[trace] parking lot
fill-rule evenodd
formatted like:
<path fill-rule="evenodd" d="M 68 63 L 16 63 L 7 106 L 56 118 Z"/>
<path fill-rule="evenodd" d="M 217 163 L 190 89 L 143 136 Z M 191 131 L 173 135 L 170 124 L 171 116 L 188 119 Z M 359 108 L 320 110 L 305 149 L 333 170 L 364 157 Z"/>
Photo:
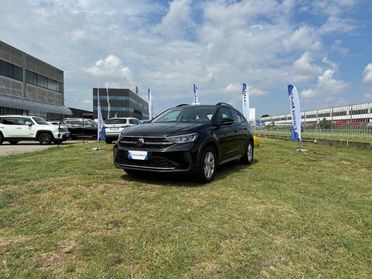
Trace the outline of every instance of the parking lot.
<path fill-rule="evenodd" d="M 41 145 L 37 142 L 34 142 L 22 141 L 17 144 L 13 145 L 7 142 L 3 142 L 3 143 L 0 147 L 0 156 L 4 156 L 18 154 L 36 151 L 46 150 L 46 149 L 57 146 L 56 144 L 46 145 Z M 82 141 L 83 140 L 75 141 L 70 140 L 70 141 L 63 142 L 60 146 L 60 147 L 67 146 L 72 144 L 81 143 Z"/>

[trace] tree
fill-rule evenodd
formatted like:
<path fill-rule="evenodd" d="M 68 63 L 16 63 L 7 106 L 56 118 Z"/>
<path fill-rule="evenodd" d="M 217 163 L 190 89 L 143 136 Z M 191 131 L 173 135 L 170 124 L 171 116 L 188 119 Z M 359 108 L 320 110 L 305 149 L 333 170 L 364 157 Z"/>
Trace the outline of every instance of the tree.
<path fill-rule="evenodd" d="M 322 129 L 328 129 L 332 128 L 332 123 L 331 121 L 327 121 L 326 118 L 323 118 L 319 123 L 319 127 Z"/>

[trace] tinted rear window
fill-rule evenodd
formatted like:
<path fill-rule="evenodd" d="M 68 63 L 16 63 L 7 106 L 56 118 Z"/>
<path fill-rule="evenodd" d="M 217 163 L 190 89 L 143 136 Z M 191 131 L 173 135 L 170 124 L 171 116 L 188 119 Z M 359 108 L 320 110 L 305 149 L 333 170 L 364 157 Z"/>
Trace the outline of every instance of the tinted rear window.
<path fill-rule="evenodd" d="M 129 123 L 132 124 L 137 124 L 140 122 L 136 119 L 129 119 Z"/>

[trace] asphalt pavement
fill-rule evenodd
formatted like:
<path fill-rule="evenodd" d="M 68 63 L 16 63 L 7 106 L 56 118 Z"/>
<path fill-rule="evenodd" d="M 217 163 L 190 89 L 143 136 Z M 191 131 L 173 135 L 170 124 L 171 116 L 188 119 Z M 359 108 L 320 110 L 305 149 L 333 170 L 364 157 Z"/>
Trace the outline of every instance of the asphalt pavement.
<path fill-rule="evenodd" d="M 52 147 L 56 147 L 58 145 L 56 144 L 46 145 L 42 145 L 37 142 L 34 142 L 22 141 L 14 145 L 8 143 L 8 142 L 4 141 L 0 146 L 0 156 L 4 156 L 29 152 L 45 150 Z M 65 146 L 78 143 L 79 143 L 83 142 L 79 140 L 77 141 L 67 141 L 63 142 L 60 146 Z"/>

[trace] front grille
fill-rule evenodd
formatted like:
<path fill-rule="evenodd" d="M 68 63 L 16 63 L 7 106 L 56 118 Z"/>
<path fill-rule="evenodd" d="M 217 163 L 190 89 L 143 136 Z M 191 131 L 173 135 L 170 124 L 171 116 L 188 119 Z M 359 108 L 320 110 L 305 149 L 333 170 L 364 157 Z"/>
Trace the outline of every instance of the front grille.
<path fill-rule="evenodd" d="M 170 146 L 174 143 L 172 143 L 168 141 L 163 137 L 123 137 L 120 141 L 119 143 L 121 147 L 131 147 L 152 148 L 165 148 Z M 140 144 L 139 140 L 143 138 L 143 144 Z"/>
<path fill-rule="evenodd" d="M 129 166 L 137 167 L 167 169 L 181 169 L 187 170 L 191 165 L 191 155 L 186 152 L 168 152 L 170 153 L 152 152 L 149 156 L 149 160 L 138 160 L 128 159 L 128 151 L 124 150 L 118 152 L 116 158 L 116 163 Z"/>

